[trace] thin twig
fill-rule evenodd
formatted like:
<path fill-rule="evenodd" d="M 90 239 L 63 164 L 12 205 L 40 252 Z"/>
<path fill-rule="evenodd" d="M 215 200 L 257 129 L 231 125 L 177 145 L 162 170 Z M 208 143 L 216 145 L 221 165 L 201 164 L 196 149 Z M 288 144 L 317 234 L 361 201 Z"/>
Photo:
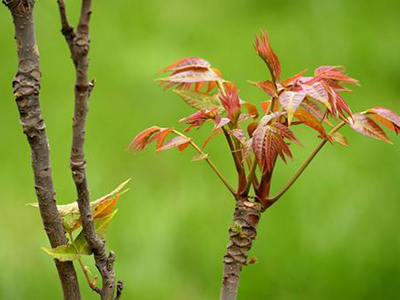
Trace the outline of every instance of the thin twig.
<path fill-rule="evenodd" d="M 178 131 L 174 130 L 173 131 L 176 135 L 180 136 L 189 140 L 189 144 L 201 155 L 204 156 L 204 159 L 214 171 L 228 189 L 232 194 L 232 195 L 236 197 L 236 194 L 234 189 L 229 183 L 216 166 L 211 160 L 205 152 L 203 152 L 201 148 L 191 139 L 185 135 Z"/>
<path fill-rule="evenodd" d="M 21 124 L 30 146 L 31 152 L 31 159 L 37 197 L 42 220 L 44 227 L 52 248 L 69 243 L 65 235 L 61 218 L 56 207 L 55 194 L 53 186 L 53 180 L 51 167 L 49 146 L 45 129 L 45 123 L 41 115 L 41 111 L 39 99 L 41 72 L 40 72 L 38 48 L 35 35 L 33 15 L 34 4 L 34 0 L 9 0 L 3 2 L 9 9 L 12 15 L 15 28 L 15 37 L 17 45 L 18 55 L 18 71 L 13 81 L 13 90 L 15 98 L 19 111 Z M 71 300 L 76 300 L 81 299 L 77 276 L 72 262 L 62 262 L 55 260 L 56 265 L 63 289 L 64 299 Z"/>
<path fill-rule="evenodd" d="M 329 140 L 325 139 L 319 143 L 306 160 L 301 166 L 298 170 L 285 186 L 277 193 L 277 195 L 269 199 L 267 199 L 267 201 L 270 205 L 275 202 L 287 192 L 288 190 L 296 181 L 319 152 L 327 142 Z M 341 127 L 343 127 L 346 123 L 347 122 L 343 121 L 340 123 L 327 134 L 331 135 L 338 131 Z"/>
<path fill-rule="evenodd" d="M 73 137 L 71 150 L 70 165 L 78 196 L 78 205 L 81 217 L 84 236 L 90 247 L 92 248 L 97 268 L 101 274 L 102 280 L 101 299 L 108 300 L 112 300 L 114 296 L 115 282 L 115 276 L 113 268 L 113 264 L 115 257 L 112 251 L 108 257 L 104 240 L 95 232 L 93 217 L 90 207 L 90 198 L 88 184 L 86 174 L 86 162 L 84 153 L 86 118 L 88 110 L 88 103 L 94 83 L 88 81 L 88 68 L 89 60 L 88 55 L 90 46 L 89 31 L 89 26 L 91 11 L 91 0 L 82 0 L 81 11 L 76 33 L 69 24 L 67 19 L 65 5 L 63 0 L 58 0 L 58 4 L 61 18 L 62 32 L 69 47 L 76 71 L 75 96 L 75 106 L 73 126 Z"/>
<path fill-rule="evenodd" d="M 72 231 L 68 231 L 70 242 L 74 247 L 79 258 L 77 259 L 82 271 L 84 274 L 86 280 L 91 289 L 99 294 L 101 294 L 101 290 L 97 287 L 95 281 L 96 281 L 96 277 L 94 281 L 91 280 L 90 275 L 80 256 L 80 253 L 78 248 L 73 238 Z"/>

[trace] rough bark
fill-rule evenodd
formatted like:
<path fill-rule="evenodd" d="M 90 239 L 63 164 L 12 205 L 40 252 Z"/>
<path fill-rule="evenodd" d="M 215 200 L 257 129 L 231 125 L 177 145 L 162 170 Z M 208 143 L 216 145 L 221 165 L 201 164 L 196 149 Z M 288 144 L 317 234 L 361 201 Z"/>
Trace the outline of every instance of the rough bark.
<path fill-rule="evenodd" d="M 75 106 L 73 122 L 73 136 L 70 160 L 70 165 L 77 192 L 78 199 L 77 200 L 82 220 L 83 230 L 85 238 L 92 249 L 94 255 L 96 266 L 100 273 L 102 278 L 102 289 L 93 289 L 101 295 L 101 299 L 108 300 L 112 300 L 114 296 L 115 284 L 115 275 L 113 267 L 115 256 L 112 251 L 107 256 L 105 241 L 97 235 L 94 227 L 93 216 L 90 207 L 90 196 L 86 173 L 86 162 L 84 152 L 85 136 L 86 118 L 88 111 L 88 105 L 91 91 L 94 86 L 94 82 L 88 80 L 88 72 L 89 60 L 88 55 L 90 46 L 89 29 L 91 10 L 91 0 L 82 0 L 81 13 L 76 32 L 69 24 L 66 13 L 65 5 L 62 0 L 58 0 L 58 4 L 61 18 L 62 32 L 69 47 L 71 55 L 76 71 L 75 94 Z M 121 293 L 122 289 L 117 290 Z"/>
<path fill-rule="evenodd" d="M 235 300 L 237 297 L 237 293 L 241 270 L 248 262 L 248 254 L 256 237 L 256 229 L 261 216 L 261 212 L 262 208 L 260 203 L 247 201 L 247 199 L 239 199 L 236 203 L 233 224 L 229 230 L 229 242 L 225 256 L 223 261 L 224 265 L 223 270 L 223 279 L 220 296 L 220 300 Z"/>
<path fill-rule="evenodd" d="M 31 158 L 35 184 L 35 188 L 40 210 L 42 221 L 50 243 L 53 248 L 68 243 L 62 224 L 62 221 L 57 209 L 55 199 L 50 161 L 49 146 L 45 130 L 45 123 L 41 115 L 39 96 L 41 74 L 39 64 L 39 54 L 35 36 L 33 20 L 33 14 L 34 0 L 15 0 L 3 2 L 11 12 L 15 28 L 15 37 L 17 44 L 19 64 L 18 65 L 18 71 L 13 82 L 13 89 L 20 116 L 20 122 L 23 128 L 23 131 L 27 138 L 31 149 Z M 64 299 L 73 300 L 81 299 L 77 276 L 72 262 L 60 262 L 55 260 L 56 265 L 63 289 Z"/>

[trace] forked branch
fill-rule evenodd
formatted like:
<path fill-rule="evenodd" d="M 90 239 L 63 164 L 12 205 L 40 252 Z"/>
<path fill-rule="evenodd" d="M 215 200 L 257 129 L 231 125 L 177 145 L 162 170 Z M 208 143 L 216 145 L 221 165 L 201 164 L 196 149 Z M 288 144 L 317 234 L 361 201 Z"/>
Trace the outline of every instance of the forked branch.
<path fill-rule="evenodd" d="M 319 143 L 306 160 L 300 167 L 289 181 L 277 194 L 277 195 L 271 198 L 266 200 L 267 206 L 271 205 L 284 195 L 296 181 L 319 152 L 327 142 L 329 140 L 325 139 Z M 332 135 L 345 125 L 346 123 L 347 122 L 343 121 L 340 123 L 328 133 L 328 135 Z"/>
<path fill-rule="evenodd" d="M 84 235 L 88 243 L 93 250 L 96 266 L 100 273 L 102 278 L 102 290 L 91 288 L 100 293 L 101 299 L 110 300 L 114 298 L 115 282 L 115 275 L 113 267 L 115 257 L 112 251 L 108 256 L 106 249 L 104 240 L 95 232 L 93 217 L 90 206 L 90 197 L 86 173 L 86 162 L 84 153 L 86 118 L 88 110 L 88 104 L 91 92 L 94 86 L 94 82 L 88 80 L 88 70 L 89 60 L 88 56 L 90 44 L 89 31 L 89 27 L 91 11 L 91 0 L 82 0 L 81 12 L 76 32 L 69 24 L 63 0 L 58 0 L 58 5 L 61 18 L 62 32 L 69 47 L 71 55 L 76 71 L 75 96 L 75 106 L 73 124 L 73 137 L 71 150 L 70 165 L 77 192 L 78 199 L 77 200 L 81 216 Z"/>

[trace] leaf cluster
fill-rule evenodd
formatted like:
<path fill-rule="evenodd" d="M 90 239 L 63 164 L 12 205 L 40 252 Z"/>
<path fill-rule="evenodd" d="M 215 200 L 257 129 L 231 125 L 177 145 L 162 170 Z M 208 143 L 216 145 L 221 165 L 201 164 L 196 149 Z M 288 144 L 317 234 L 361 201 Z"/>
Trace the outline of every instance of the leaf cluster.
<path fill-rule="evenodd" d="M 57 208 L 62 218 L 64 230 L 68 233 L 70 240 L 69 244 L 59 246 L 55 248 L 42 248 L 46 253 L 60 261 L 68 261 L 79 260 L 82 255 L 92 255 L 92 250 L 84 236 L 83 230 L 80 230 L 74 239 L 74 233 L 81 229 L 82 225 L 82 218 L 80 214 L 77 201 L 72 203 L 63 205 L 57 205 Z M 94 201 L 90 202 L 91 210 L 94 221 L 94 227 L 97 234 L 103 239 L 105 239 L 108 227 L 117 212 L 116 205 L 120 195 L 126 192 L 124 188 L 130 180 L 127 180 L 119 185 L 116 189 L 104 196 Z M 29 206 L 38 207 L 38 203 L 30 203 Z"/>
<path fill-rule="evenodd" d="M 400 117 L 394 112 L 385 108 L 377 107 L 354 113 L 343 98 L 344 93 L 352 92 L 345 84 L 359 85 L 358 81 L 345 73 L 345 68 L 341 66 L 322 66 L 315 69 L 312 75 L 306 75 L 307 69 L 281 81 L 281 64 L 271 46 L 267 32 L 263 31 L 255 39 L 255 50 L 268 68 L 271 78 L 258 81 L 248 81 L 264 92 L 266 98 L 257 105 L 242 100 L 235 84 L 223 77 L 221 72 L 203 58 L 193 57 L 180 59 L 160 71 L 171 73 L 157 81 L 166 89 L 174 88 L 173 91 L 188 105 L 196 111 L 178 121 L 187 125 L 185 132 L 201 127 L 207 122 L 213 124 L 211 135 L 204 143 L 199 156 L 210 158 L 203 151 L 207 143 L 216 136 L 223 133 L 230 147 L 238 174 L 238 188 L 234 194 L 238 198 L 248 195 L 250 185 L 254 188 L 256 200 L 266 205 L 268 201 L 271 177 L 278 157 L 286 162 L 288 158 L 293 158 L 291 148 L 293 144 L 302 145 L 293 131 L 294 127 L 309 127 L 317 133 L 317 137 L 323 141 L 348 145 L 346 137 L 337 132 L 342 126 L 347 125 L 354 130 L 364 135 L 390 143 L 389 138 L 378 124 L 382 125 L 398 134 L 400 130 Z M 190 138 L 172 128 L 164 128 L 153 126 L 138 134 L 129 146 L 134 150 L 140 151 L 155 140 L 157 151 L 178 147 L 182 151 L 190 144 L 195 145 Z M 171 133 L 177 135 L 167 142 L 166 137 Z M 261 174 L 257 177 L 257 168 Z"/>

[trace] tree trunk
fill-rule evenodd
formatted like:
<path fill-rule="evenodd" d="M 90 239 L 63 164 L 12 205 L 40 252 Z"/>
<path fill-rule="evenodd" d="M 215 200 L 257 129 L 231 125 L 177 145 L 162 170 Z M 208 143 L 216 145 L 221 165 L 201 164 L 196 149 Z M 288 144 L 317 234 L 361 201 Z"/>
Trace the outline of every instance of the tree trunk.
<path fill-rule="evenodd" d="M 220 296 L 220 300 L 233 300 L 237 299 L 237 294 L 241 270 L 244 265 L 247 265 L 248 261 L 248 254 L 252 246 L 252 244 L 257 234 L 256 229 L 261 216 L 261 203 L 250 202 L 246 199 L 238 200 L 235 208 L 233 225 L 229 228 L 230 241 L 227 247 L 227 251 L 224 257 L 223 279 Z"/>
<path fill-rule="evenodd" d="M 41 75 L 39 65 L 39 54 L 35 36 L 33 21 L 33 14 L 34 0 L 10 0 L 2 2 L 9 8 L 12 15 L 15 27 L 15 38 L 17 43 L 18 57 L 19 61 L 18 70 L 13 82 L 13 89 L 20 115 L 20 122 L 27 137 L 31 150 L 31 155 L 35 184 L 35 188 L 43 224 L 51 245 L 54 248 L 61 245 L 67 244 L 68 240 L 65 235 L 62 221 L 57 209 L 55 199 L 50 161 L 49 147 L 45 129 L 45 124 L 42 118 L 39 99 L 40 81 Z M 64 299 L 69 300 L 79 300 L 81 299 L 77 276 L 72 262 L 62 262 L 55 260 L 56 265 L 63 290 Z"/>

